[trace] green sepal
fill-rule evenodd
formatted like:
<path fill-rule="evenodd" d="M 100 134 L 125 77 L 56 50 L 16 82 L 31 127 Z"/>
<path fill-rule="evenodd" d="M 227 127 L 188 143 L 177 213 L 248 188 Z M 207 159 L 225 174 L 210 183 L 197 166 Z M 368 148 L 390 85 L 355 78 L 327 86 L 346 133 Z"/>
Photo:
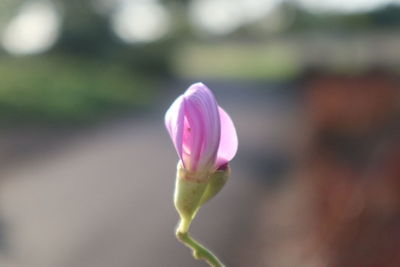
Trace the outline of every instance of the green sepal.
<path fill-rule="evenodd" d="M 200 207 L 200 201 L 207 187 L 208 183 L 208 179 L 196 179 L 188 173 L 180 166 L 178 165 L 174 197 L 174 203 L 177 210 L 181 218 L 181 224 L 179 227 L 179 231 L 183 232 L 187 232 L 191 222 L 195 216 L 197 212 Z"/>
<path fill-rule="evenodd" d="M 174 203 L 181 219 L 180 225 L 178 227 L 177 232 L 183 233 L 187 232 L 193 219 L 201 206 L 215 196 L 222 188 L 228 180 L 230 174 L 230 170 L 229 166 L 226 170 L 218 170 L 210 174 L 208 173 L 196 172 L 194 173 L 186 171 L 180 163 L 178 163 L 174 197 Z"/>
<path fill-rule="evenodd" d="M 230 175 L 230 169 L 229 167 L 225 170 L 218 170 L 212 174 L 210 175 L 209 179 L 210 179 L 205 191 L 200 201 L 200 206 L 201 206 L 208 201 L 214 197 L 223 187 L 227 181 Z"/>

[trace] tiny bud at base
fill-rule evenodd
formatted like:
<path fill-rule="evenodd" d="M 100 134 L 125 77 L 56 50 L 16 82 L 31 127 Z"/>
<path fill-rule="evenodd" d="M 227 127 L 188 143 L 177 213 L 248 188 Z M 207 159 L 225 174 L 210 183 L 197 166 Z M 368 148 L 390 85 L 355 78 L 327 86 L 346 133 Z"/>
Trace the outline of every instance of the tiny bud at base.
<path fill-rule="evenodd" d="M 202 205 L 215 196 L 223 187 L 227 181 L 230 175 L 230 170 L 229 166 L 224 170 L 218 170 L 211 174 L 210 175 L 209 182 L 205 191 L 200 201 L 200 206 Z"/>

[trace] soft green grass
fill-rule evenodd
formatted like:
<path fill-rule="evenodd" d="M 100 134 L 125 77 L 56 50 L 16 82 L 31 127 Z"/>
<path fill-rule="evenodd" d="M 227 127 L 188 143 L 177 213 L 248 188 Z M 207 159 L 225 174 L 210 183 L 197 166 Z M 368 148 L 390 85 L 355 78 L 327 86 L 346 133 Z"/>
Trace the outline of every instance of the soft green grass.
<path fill-rule="evenodd" d="M 90 62 L 80 59 L 57 57 L 38 57 L 36 58 L 9 58 L 0 60 L 0 120 L 9 122 L 30 121 L 72 122 L 92 120 L 99 118 L 103 115 L 123 109 L 139 108 L 148 105 L 154 92 L 150 83 L 142 78 L 136 76 L 130 71 L 122 66 L 100 62 Z"/>
<path fill-rule="evenodd" d="M 231 79 L 254 79 L 285 80 L 294 77 L 301 70 L 300 61 L 293 51 L 290 47 L 276 44 L 253 44 L 223 43 L 221 44 L 205 44 L 201 45 L 189 44 L 184 45 L 177 51 L 174 64 L 176 73 L 181 77 L 190 78 L 197 77 Z"/>

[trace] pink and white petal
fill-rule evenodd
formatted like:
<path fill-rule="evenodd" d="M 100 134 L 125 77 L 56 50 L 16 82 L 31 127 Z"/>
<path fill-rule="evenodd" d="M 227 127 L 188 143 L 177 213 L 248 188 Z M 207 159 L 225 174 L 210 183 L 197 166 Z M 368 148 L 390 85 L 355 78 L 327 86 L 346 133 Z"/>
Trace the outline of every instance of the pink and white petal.
<path fill-rule="evenodd" d="M 183 94 L 176 99 L 167 111 L 165 115 L 165 125 L 169 133 L 178 154 L 182 161 L 182 145 L 184 125 L 184 99 Z"/>
<path fill-rule="evenodd" d="M 202 150 L 203 145 L 204 133 L 204 129 L 202 121 L 202 116 L 198 108 L 190 100 L 185 98 L 185 117 L 187 121 L 187 125 L 185 126 L 184 133 L 185 138 L 183 140 L 183 144 L 185 148 L 189 151 L 188 157 L 184 157 L 186 165 L 185 167 L 189 170 L 194 171 L 198 168 Z"/>
<path fill-rule="evenodd" d="M 214 166 L 216 158 L 220 140 L 220 118 L 218 110 L 218 105 L 214 95 L 208 87 L 201 83 L 198 83 L 194 85 L 198 88 L 198 92 L 201 93 L 201 97 L 203 105 L 202 106 L 204 117 L 204 127 L 206 132 L 206 136 L 204 146 L 203 156 L 203 160 L 202 164 L 212 167 Z"/>
<path fill-rule="evenodd" d="M 189 87 L 189 88 L 185 93 L 186 104 L 194 108 L 199 116 L 197 118 L 201 128 L 201 140 L 202 144 L 200 156 L 197 158 L 199 168 L 210 168 L 214 166 L 216 158 L 216 154 L 219 146 L 220 134 L 220 123 L 219 119 L 218 106 L 214 96 L 210 90 L 202 83 L 196 83 Z"/>
<path fill-rule="evenodd" d="M 217 157 L 217 168 L 233 159 L 236 154 L 238 147 L 238 140 L 236 130 L 232 120 L 228 114 L 220 107 L 218 107 L 220 116 L 221 128 L 221 135 L 218 152 Z"/>

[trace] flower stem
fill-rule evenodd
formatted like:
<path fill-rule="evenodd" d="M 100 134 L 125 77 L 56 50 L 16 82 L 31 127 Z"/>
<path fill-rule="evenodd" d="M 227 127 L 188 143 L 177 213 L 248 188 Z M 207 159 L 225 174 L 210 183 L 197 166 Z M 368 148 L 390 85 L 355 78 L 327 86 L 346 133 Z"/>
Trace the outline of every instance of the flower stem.
<path fill-rule="evenodd" d="M 191 237 L 187 231 L 185 232 L 180 231 L 179 227 L 176 233 L 176 236 L 181 242 L 187 246 L 192 249 L 194 258 L 199 260 L 203 260 L 207 262 L 211 267 L 225 267 L 221 261 L 210 251 L 207 249 L 202 245 Z"/>

